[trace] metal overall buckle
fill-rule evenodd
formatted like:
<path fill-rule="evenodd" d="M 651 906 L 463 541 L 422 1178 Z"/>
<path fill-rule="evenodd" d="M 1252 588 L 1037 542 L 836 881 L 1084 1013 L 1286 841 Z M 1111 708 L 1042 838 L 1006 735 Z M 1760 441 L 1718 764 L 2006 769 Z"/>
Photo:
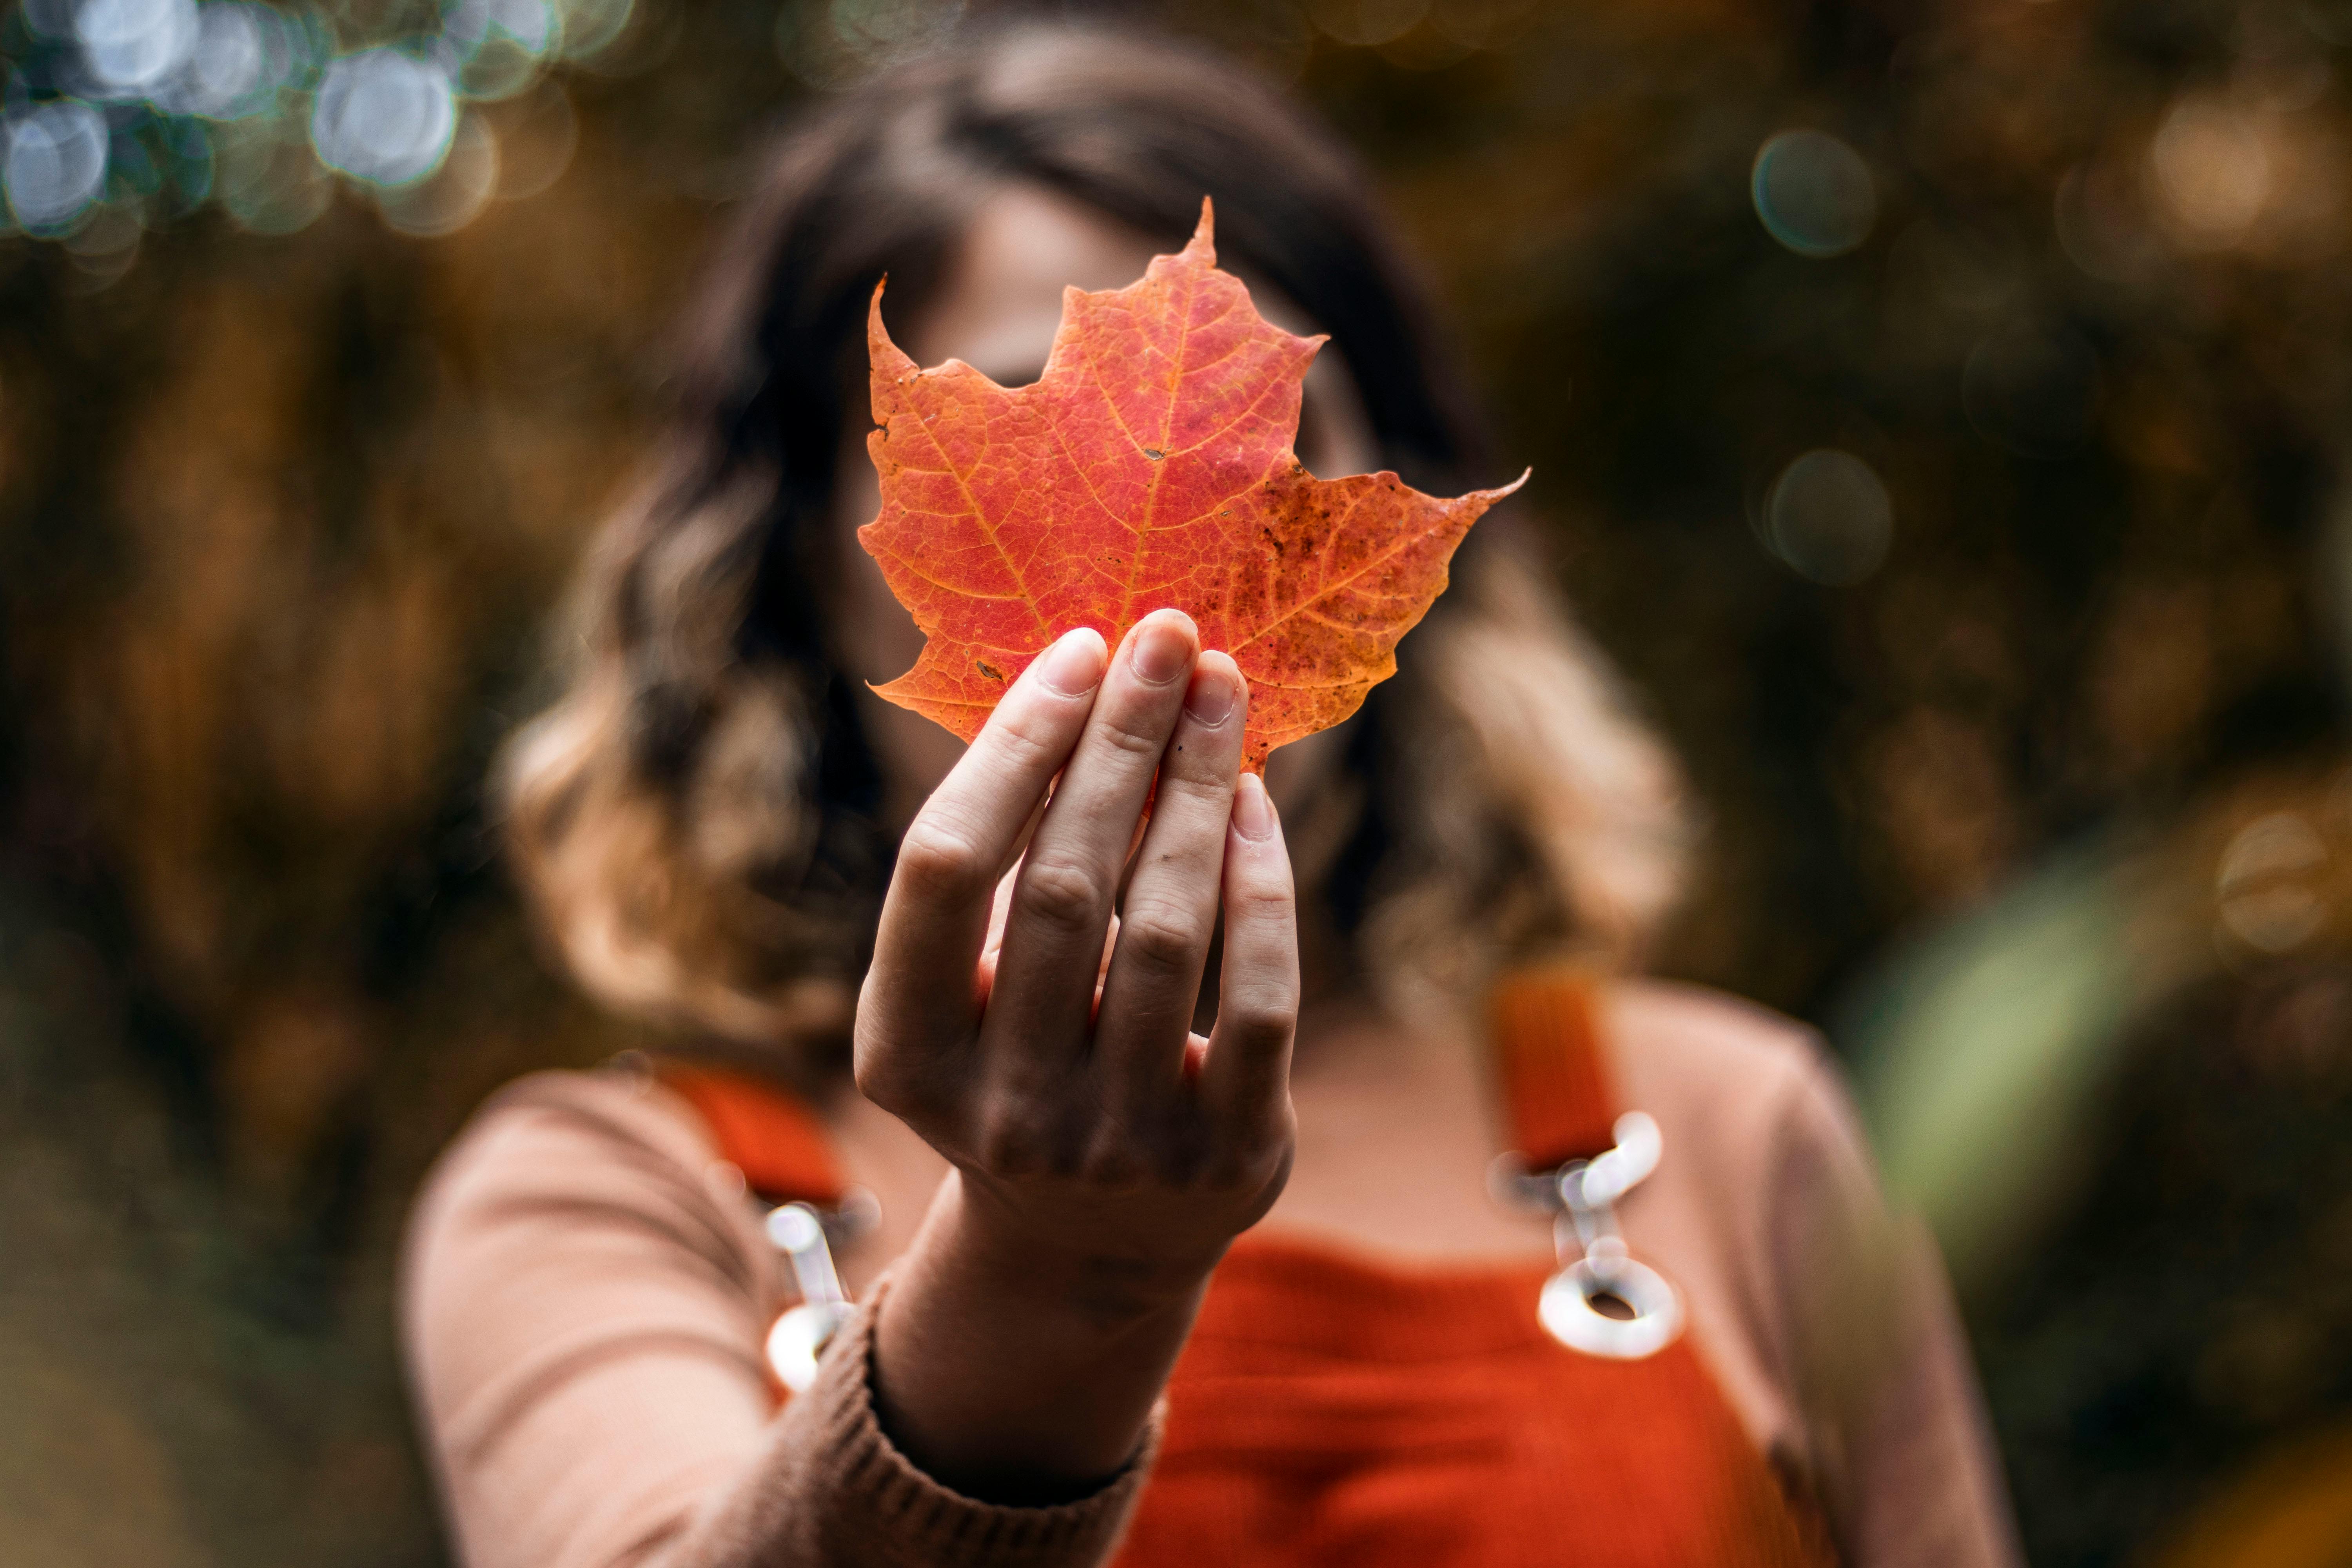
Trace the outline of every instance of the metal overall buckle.
<path fill-rule="evenodd" d="M 832 1258 L 833 1238 L 846 1241 L 870 1228 L 878 1216 L 878 1205 L 869 1191 L 854 1187 L 840 1205 L 828 1211 L 804 1202 L 790 1202 L 771 1210 L 764 1223 L 765 1235 L 787 1260 L 801 1300 L 780 1316 L 766 1339 L 765 1354 L 772 1370 L 788 1391 L 798 1394 L 814 1384 L 823 1351 L 847 1320 L 853 1305 L 843 1286 Z"/>
<path fill-rule="evenodd" d="M 1654 1119 L 1641 1111 L 1627 1111 L 1612 1124 L 1615 1146 L 1588 1160 L 1571 1161 L 1551 1172 L 1532 1174 L 1508 1154 L 1496 1163 L 1492 1183 L 1498 1198 L 1515 1206 L 1538 1207 L 1555 1214 L 1555 1241 L 1561 1268 L 1544 1284 L 1538 1302 L 1538 1319 L 1553 1337 L 1574 1350 L 1612 1359 L 1641 1360 L 1657 1352 L 1679 1336 L 1685 1317 L 1677 1290 L 1655 1270 L 1631 1257 L 1617 1223 L 1614 1205 L 1655 1169 L 1663 1152 L 1663 1137 Z M 1622 1309 L 1622 1313 L 1601 1310 L 1603 1300 Z"/>

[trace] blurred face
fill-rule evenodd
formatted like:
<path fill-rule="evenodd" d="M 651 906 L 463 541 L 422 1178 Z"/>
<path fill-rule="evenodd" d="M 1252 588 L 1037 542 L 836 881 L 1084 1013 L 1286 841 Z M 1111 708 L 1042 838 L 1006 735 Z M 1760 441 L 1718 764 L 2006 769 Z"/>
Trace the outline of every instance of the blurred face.
<path fill-rule="evenodd" d="M 1004 385 L 1026 384 L 1042 374 L 1060 321 L 1063 290 L 1067 285 L 1091 290 L 1122 288 L 1139 278 L 1158 246 L 1090 208 L 1041 187 L 1013 184 L 987 198 L 965 234 L 940 295 L 899 341 L 914 360 L 926 367 L 957 358 Z M 877 563 L 856 542 L 854 531 L 879 510 L 878 480 L 865 451 L 866 418 L 851 419 L 839 461 L 834 526 L 845 590 L 835 636 L 844 669 L 861 682 L 887 681 L 912 667 L 925 640 L 911 616 L 892 595 Z M 1327 346 L 1307 377 L 1297 453 L 1318 478 L 1370 472 L 1379 458 L 1358 394 L 1338 353 Z M 902 826 L 961 754 L 963 743 L 933 722 L 866 693 L 861 712 L 889 781 L 889 819 Z M 1330 731 L 1276 753 L 1267 778 L 1279 807 L 1287 807 L 1328 765 L 1337 745 Z M 1289 301 L 1254 283 L 1252 296 L 1262 315 L 1288 331 L 1304 333 L 1316 330 Z"/>

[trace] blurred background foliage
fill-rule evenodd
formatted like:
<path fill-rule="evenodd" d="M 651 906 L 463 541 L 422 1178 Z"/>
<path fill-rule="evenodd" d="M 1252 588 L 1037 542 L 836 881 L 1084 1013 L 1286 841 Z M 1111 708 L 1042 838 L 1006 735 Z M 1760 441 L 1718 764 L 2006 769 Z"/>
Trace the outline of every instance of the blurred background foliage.
<path fill-rule="evenodd" d="M 2035 1562 L 2340 1563 L 2352 1544 L 2352 803 L 2345 687 L 2352 542 L 2338 472 L 2352 407 L 2352 7 L 2340 0 L 1202 0 L 1130 9 L 1224 44 L 1295 85 L 1370 156 L 1466 342 L 1512 465 L 1528 461 L 1572 595 L 1686 755 L 1713 826 L 1702 881 L 1656 963 L 1822 1023 L 1853 1068 L 1894 1182 L 1950 1252 Z M 531 950 L 485 823 L 479 780 L 499 738 L 542 696 L 546 626 L 575 557 L 661 410 L 664 333 L 763 135 L 794 106 L 957 22 L 936 0 L 18 0 L 0 16 L 0 1537 L 26 1563 L 415 1564 L 444 1561 L 398 1384 L 389 1293 L 403 1206 L 431 1155 L 488 1089 L 531 1067 L 593 1061 L 635 1037 L 572 998 Z"/>

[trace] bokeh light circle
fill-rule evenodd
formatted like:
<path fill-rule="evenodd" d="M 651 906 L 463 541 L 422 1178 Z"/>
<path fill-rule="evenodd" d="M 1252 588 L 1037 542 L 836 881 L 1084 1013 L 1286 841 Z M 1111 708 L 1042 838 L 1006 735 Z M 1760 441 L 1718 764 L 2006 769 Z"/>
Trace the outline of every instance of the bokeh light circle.
<path fill-rule="evenodd" d="M 92 75 L 111 91 L 136 93 L 161 84 L 184 64 L 197 43 L 200 26 L 195 0 L 82 0 L 74 14 L 73 29 Z"/>
<path fill-rule="evenodd" d="M 2282 810 L 2260 816 L 2237 832 L 2222 854 L 2216 879 L 2216 896 L 2221 926 L 2228 934 L 2257 951 L 2277 954 L 2294 949 L 2317 932 L 2326 921 L 2329 906 L 2317 883 L 2330 858 L 2325 840 L 2300 815 Z"/>
<path fill-rule="evenodd" d="M 1758 152 L 1751 172 L 1750 191 L 1754 206 L 1767 232 L 1789 249 L 1808 258 L 1825 258 L 1847 253 L 1866 241 L 1878 216 L 1875 189 L 1868 165 L 1850 145 L 1825 132 L 1800 130 L 1784 132 L 1769 139 Z"/>
<path fill-rule="evenodd" d="M 1536 0 L 1437 0 L 1429 9 L 1429 23 L 1438 35 L 1472 49 L 1502 47 L 1530 18 Z"/>
<path fill-rule="evenodd" d="M 322 214 L 332 197 L 332 179 L 320 162 L 299 123 L 284 117 L 258 116 L 218 126 L 213 133 L 216 162 L 215 188 L 222 204 L 240 226 L 257 234 L 278 236 L 299 231 Z"/>
<path fill-rule="evenodd" d="M 126 205 L 101 205 L 94 208 L 90 217 L 61 243 L 85 290 L 103 289 L 126 276 L 138 257 L 144 231 L 133 210 Z"/>
<path fill-rule="evenodd" d="M 154 91 L 152 100 L 158 111 L 217 120 L 236 119 L 268 110 L 293 70 L 294 44 L 279 14 L 270 7 L 237 0 L 218 0 L 199 9 L 197 36 L 180 69 Z"/>
<path fill-rule="evenodd" d="M 443 165 L 431 178 L 407 185 L 389 188 L 383 193 L 378 205 L 387 225 L 397 231 L 419 237 L 433 237 L 454 233 L 476 218 L 496 193 L 499 184 L 499 147 L 496 137 L 478 110 L 469 110 L 460 119 Z"/>
<path fill-rule="evenodd" d="M 961 4 L 940 5 L 928 0 L 832 0 L 829 12 L 832 27 L 842 42 L 855 53 L 877 65 L 902 51 L 917 48 L 950 27 L 961 9 Z"/>
<path fill-rule="evenodd" d="M 1823 585 L 1850 585 L 1869 577 L 1883 563 L 1892 542 L 1893 510 L 1886 489 L 1868 464 L 1849 453 L 1831 447 L 1804 452 L 1786 467 L 1773 486 L 1768 500 L 1763 532 L 1769 550 L 1801 576 Z"/>
<path fill-rule="evenodd" d="M 34 232 L 59 232 L 78 220 L 102 192 L 110 138 L 103 114 L 94 106 L 73 100 L 40 104 L 7 120 L 5 154 L 0 157 L 0 184 L 4 184 L 9 206 L 19 225 Z"/>
<path fill-rule="evenodd" d="M 561 28 L 561 52 L 564 58 L 575 60 L 593 59 L 620 37 L 633 14 L 633 0 L 559 0 L 556 8 Z"/>
<path fill-rule="evenodd" d="M 445 33 L 462 48 L 471 50 L 497 39 L 509 40 L 532 55 L 544 54 L 560 40 L 560 21 L 549 0 L 458 0 L 445 17 Z"/>
<path fill-rule="evenodd" d="M 1320 31 L 1342 43 L 1361 47 L 1387 44 L 1404 36 L 1419 25 L 1430 10 L 1430 0 L 1309 0 L 1307 14 Z"/>
<path fill-rule="evenodd" d="M 224 118 L 262 83 L 268 63 L 261 23 L 255 7 L 235 5 L 218 5 L 207 7 L 202 15 L 202 28 L 186 73 L 194 112 Z"/>
<path fill-rule="evenodd" d="M 454 87 L 445 68 L 385 46 L 348 56 L 330 64 L 320 85 L 311 120 L 311 140 L 320 161 L 331 168 L 373 184 L 408 184 L 433 174 L 447 154 L 458 119 Z"/>
<path fill-rule="evenodd" d="M 524 91 L 537 79 L 549 56 L 561 48 L 562 21 L 548 0 L 461 0 L 446 18 L 444 36 L 458 53 L 457 85 L 464 97 L 476 101 L 497 100 Z"/>
<path fill-rule="evenodd" d="M 2251 227 L 2272 196 L 2274 178 L 2269 149 L 2257 118 L 2223 98 L 2190 95 L 2174 104 L 2150 145 L 2149 156 L 2156 184 L 2184 239 L 2199 247 L 2219 247 L 2235 242 Z"/>

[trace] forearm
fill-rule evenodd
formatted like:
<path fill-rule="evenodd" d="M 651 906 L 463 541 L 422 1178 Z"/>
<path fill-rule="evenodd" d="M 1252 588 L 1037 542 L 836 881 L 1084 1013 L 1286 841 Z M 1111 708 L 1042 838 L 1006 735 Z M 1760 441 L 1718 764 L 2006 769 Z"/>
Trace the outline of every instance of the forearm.
<path fill-rule="evenodd" d="M 1113 1252 L 1072 1253 L 1049 1237 L 1027 1237 L 959 1175 L 945 1183 L 879 1310 L 875 1331 L 875 1400 L 884 1429 L 910 1460 L 943 1483 L 974 1496 L 1009 1503 L 1053 1502 L 1092 1490 L 1131 1461 L 1199 1309 L 1213 1258 L 1191 1265 L 1138 1264 Z"/>

